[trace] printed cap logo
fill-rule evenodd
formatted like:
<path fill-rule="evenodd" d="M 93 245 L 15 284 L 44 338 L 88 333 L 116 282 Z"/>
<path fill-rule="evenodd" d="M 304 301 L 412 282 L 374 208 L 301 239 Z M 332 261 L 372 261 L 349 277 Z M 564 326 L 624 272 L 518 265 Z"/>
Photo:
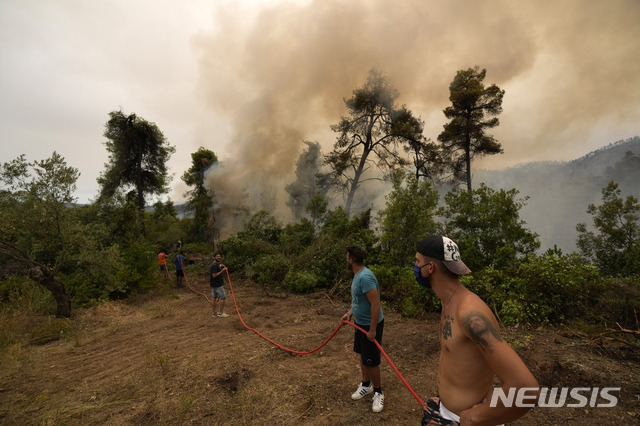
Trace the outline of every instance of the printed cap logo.
<path fill-rule="evenodd" d="M 456 243 L 447 237 L 442 237 L 444 246 L 444 261 L 457 261 L 461 259 L 460 252 Z"/>

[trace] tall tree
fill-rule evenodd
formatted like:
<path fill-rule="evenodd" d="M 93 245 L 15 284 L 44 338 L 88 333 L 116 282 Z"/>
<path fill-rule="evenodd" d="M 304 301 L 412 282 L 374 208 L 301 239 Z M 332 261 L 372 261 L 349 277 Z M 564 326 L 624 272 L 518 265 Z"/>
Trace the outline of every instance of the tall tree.
<path fill-rule="evenodd" d="M 477 67 L 458 71 L 450 86 L 450 99 L 452 105 L 444 109 L 444 114 L 450 121 L 444 125 L 444 130 L 438 137 L 439 141 L 443 143 L 445 150 L 451 152 L 452 160 L 450 164 L 456 178 L 461 181 L 466 180 L 468 194 L 472 194 L 471 164 L 473 159 L 480 156 L 497 154 L 503 152 L 502 147 L 493 136 L 486 133 L 486 129 L 490 129 L 499 125 L 498 115 L 502 112 L 502 100 L 505 92 L 494 84 L 486 88 L 483 82 L 486 75 L 486 69 L 481 70 Z"/>
<path fill-rule="evenodd" d="M 361 184 L 377 177 L 365 177 L 365 174 L 373 164 L 383 171 L 391 169 L 398 165 L 403 166 L 408 162 L 399 153 L 399 147 L 413 141 L 421 141 L 423 126 L 421 121 L 415 118 L 407 108 L 395 106 L 399 94 L 391 85 L 388 78 L 372 68 L 365 85 L 353 91 L 352 98 L 344 100 L 348 110 L 348 117 L 343 116 L 338 124 L 331 126 L 332 130 L 339 135 L 331 153 L 325 157 L 326 163 L 330 165 L 337 181 L 339 181 L 347 194 L 345 207 L 345 211 L 350 214 L 355 195 Z"/>
<path fill-rule="evenodd" d="M 216 154 L 211 150 L 200 147 L 197 151 L 191 154 L 192 164 L 190 168 L 183 174 L 182 179 L 192 189 L 186 192 L 189 208 L 194 214 L 192 233 L 195 238 L 201 241 L 212 242 L 213 236 L 212 232 L 214 219 L 212 211 L 212 194 L 210 194 L 205 185 L 205 172 L 213 165 L 219 161 Z"/>
<path fill-rule="evenodd" d="M 579 233 L 577 245 L 582 255 L 595 264 L 601 272 L 614 276 L 618 275 L 627 276 L 640 273 L 640 205 L 637 198 L 630 195 L 625 198 L 621 197 L 621 191 L 616 182 L 611 181 L 602 191 L 602 204 L 597 206 L 591 203 L 586 211 L 593 216 L 593 223 L 597 232 L 589 231 L 585 223 L 578 224 L 576 228 Z"/>
<path fill-rule="evenodd" d="M 132 114 L 127 116 L 121 110 L 110 112 L 108 121 L 105 126 L 104 136 L 108 139 L 105 143 L 109 156 L 109 163 L 105 165 L 106 169 L 98 179 L 101 189 L 100 198 L 111 198 L 119 191 L 126 193 L 128 199 L 134 199 L 138 210 L 141 234 L 145 234 L 144 220 L 145 194 L 160 194 L 168 192 L 168 184 L 170 180 L 166 164 L 170 157 L 175 151 L 175 147 L 170 145 L 163 134 L 156 125 Z"/>
<path fill-rule="evenodd" d="M 316 142 L 304 141 L 307 146 L 300 155 L 296 163 L 296 180 L 290 184 L 286 185 L 285 189 L 289 195 L 289 199 L 287 203 L 291 210 L 295 220 L 301 219 L 304 215 L 306 207 L 311 200 L 315 196 L 319 194 L 326 195 L 329 188 L 327 177 L 321 170 L 323 164 L 320 144 Z"/>
<path fill-rule="evenodd" d="M 10 273 L 28 276 L 51 292 L 56 303 L 56 312 L 58 316 L 69 317 L 71 313 L 71 299 L 64 284 L 58 277 L 60 268 L 69 255 L 72 236 L 77 231 L 76 224 L 70 215 L 68 204 L 76 202 L 73 194 L 79 173 L 77 169 L 68 166 L 62 157 L 55 151 L 49 159 L 28 163 L 23 155 L 12 161 L 3 164 L 0 173 L 0 181 L 5 188 L 0 193 L 0 254 L 3 274 Z M 6 263 L 8 258 L 13 261 Z"/>

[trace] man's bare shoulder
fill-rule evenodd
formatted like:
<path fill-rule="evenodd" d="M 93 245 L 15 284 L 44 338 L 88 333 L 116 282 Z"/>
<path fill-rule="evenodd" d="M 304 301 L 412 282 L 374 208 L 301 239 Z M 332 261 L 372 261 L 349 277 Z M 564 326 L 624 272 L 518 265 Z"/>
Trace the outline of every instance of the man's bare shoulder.
<path fill-rule="evenodd" d="M 481 298 L 471 291 L 466 289 L 459 301 L 456 310 L 456 315 L 461 324 L 470 313 L 475 312 L 481 313 L 489 318 L 493 321 L 496 322 L 494 314 L 485 302 Z"/>
<path fill-rule="evenodd" d="M 491 352 L 493 343 L 502 341 L 497 320 L 492 312 L 485 302 L 472 292 L 468 290 L 461 299 L 456 310 L 456 316 L 466 335 L 473 341 L 478 344 L 485 350 Z"/>

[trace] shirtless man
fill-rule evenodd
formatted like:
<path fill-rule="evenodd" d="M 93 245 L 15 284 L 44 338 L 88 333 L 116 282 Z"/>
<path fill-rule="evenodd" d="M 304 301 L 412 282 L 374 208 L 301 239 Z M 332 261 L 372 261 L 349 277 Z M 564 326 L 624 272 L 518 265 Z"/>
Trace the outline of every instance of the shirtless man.
<path fill-rule="evenodd" d="M 538 388 L 537 381 L 518 355 L 500 335 L 499 326 L 492 312 L 480 298 L 461 284 L 459 276 L 471 273 L 470 269 L 462 262 L 457 245 L 447 237 L 432 236 L 418 242 L 414 271 L 418 283 L 433 290 L 440 299 L 443 307 L 441 315 L 439 336 L 441 348 L 437 381 L 439 395 L 427 401 L 422 425 L 495 425 L 512 421 L 524 415 L 530 408 L 506 407 L 502 406 L 490 407 L 494 376 L 500 380 L 502 388 L 507 392 L 509 388 Z"/>

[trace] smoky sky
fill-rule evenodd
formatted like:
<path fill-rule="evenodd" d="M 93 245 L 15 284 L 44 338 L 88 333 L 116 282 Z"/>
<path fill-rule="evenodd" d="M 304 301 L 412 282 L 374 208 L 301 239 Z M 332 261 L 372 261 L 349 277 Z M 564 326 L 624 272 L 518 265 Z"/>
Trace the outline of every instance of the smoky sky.
<path fill-rule="evenodd" d="M 425 136 L 435 141 L 445 121 L 442 111 L 448 104 L 448 87 L 456 71 L 477 65 L 488 70 L 485 84 L 496 84 L 506 91 L 499 126 L 491 132 L 503 146 L 505 153 L 476 160 L 474 168 L 500 168 L 536 160 L 570 160 L 615 141 L 640 134 L 639 2 L 635 0 L 484 1 L 380 0 L 189 0 L 108 0 L 97 2 L 78 0 L 1 0 L 0 9 L 0 161 L 8 161 L 23 153 L 31 160 L 45 159 L 55 150 L 81 172 L 77 193 L 83 203 L 91 200 L 98 192 L 97 178 L 107 160 L 103 133 L 109 112 L 120 109 L 156 123 L 176 150 L 168 165 L 173 177 L 170 194 L 162 195 L 180 203 L 187 188 L 179 178 L 190 165 L 191 154 L 201 146 L 213 150 L 223 163 L 212 175 L 213 186 L 230 198 L 245 193 L 251 208 L 286 205 L 283 189 L 294 177 L 295 161 L 304 148 L 304 140 L 319 142 L 326 154 L 336 139 L 329 126 L 347 112 L 343 100 L 364 83 L 372 67 L 387 75 L 400 94 L 399 100 L 425 121 Z"/>
<path fill-rule="evenodd" d="M 211 177 L 212 186 L 239 186 L 261 194 L 265 185 L 279 185 L 290 177 L 305 140 L 319 141 L 327 153 L 336 137 L 328 128 L 347 112 L 343 100 L 366 81 L 367 72 L 373 67 L 386 74 L 400 93 L 399 103 L 404 104 L 425 121 L 425 135 L 435 141 L 445 121 L 442 111 L 449 103 L 449 85 L 458 70 L 476 66 L 487 69 L 485 84 L 496 84 L 506 91 L 499 127 L 491 132 L 503 146 L 504 154 L 478 160 L 473 167 L 496 168 L 530 161 L 572 159 L 614 141 L 640 133 L 640 1 L 550 0 L 524 2 L 505 1 L 343 0 L 319 0 L 301 3 L 291 2 L 276 4 L 259 12 L 251 22 L 244 20 L 241 12 L 229 7 L 217 8 L 215 32 L 201 34 L 193 40 L 199 57 L 199 88 L 208 108 L 229 118 L 233 132 L 225 160 L 224 179 Z"/>

